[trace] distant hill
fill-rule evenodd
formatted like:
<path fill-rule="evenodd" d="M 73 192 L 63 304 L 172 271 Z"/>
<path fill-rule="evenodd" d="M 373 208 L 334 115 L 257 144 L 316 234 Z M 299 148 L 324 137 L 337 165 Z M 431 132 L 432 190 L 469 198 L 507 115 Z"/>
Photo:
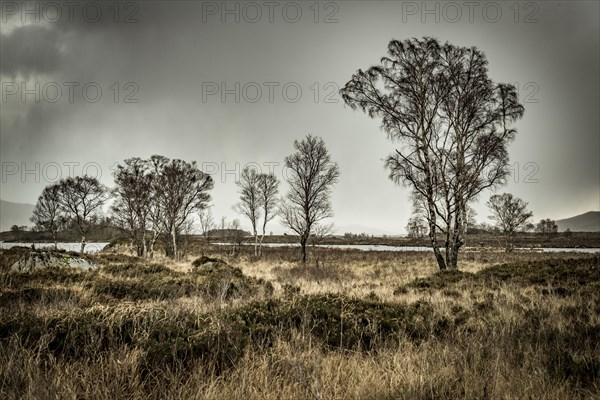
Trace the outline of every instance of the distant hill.
<path fill-rule="evenodd" d="M 28 220 L 32 215 L 34 205 L 30 204 L 16 203 L 0 200 L 0 232 L 9 231 L 12 225 L 25 226 L 30 226 L 33 224 Z"/>
<path fill-rule="evenodd" d="M 558 220 L 556 222 L 559 232 L 564 232 L 567 228 L 574 232 L 600 232 L 600 211 L 591 211 L 586 213 L 569 218 Z"/>

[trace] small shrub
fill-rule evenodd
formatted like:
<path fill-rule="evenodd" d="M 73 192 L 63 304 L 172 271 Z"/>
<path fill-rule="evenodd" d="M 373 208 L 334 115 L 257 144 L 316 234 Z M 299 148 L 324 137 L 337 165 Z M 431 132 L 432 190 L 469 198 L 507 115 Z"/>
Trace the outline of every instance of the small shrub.
<path fill-rule="evenodd" d="M 150 276 L 178 276 L 177 272 L 161 264 L 143 264 L 131 262 L 123 264 L 112 264 L 102 267 L 101 271 L 115 276 L 130 278 L 134 278 L 138 277 L 142 278 Z"/>
<path fill-rule="evenodd" d="M 299 286 L 288 283 L 287 283 L 283 285 L 282 286 L 284 297 L 289 298 L 297 296 L 300 294 L 301 290 Z"/>
<path fill-rule="evenodd" d="M 403 334 L 416 342 L 420 342 L 431 334 L 440 317 L 434 314 L 432 305 L 424 301 L 411 304 L 394 304 L 346 298 L 342 296 L 324 295 L 302 297 L 296 301 L 264 302 L 256 302 L 232 312 L 228 318 L 241 319 L 248 330 L 244 333 L 253 337 L 258 334 L 262 336 L 273 327 L 279 327 L 286 331 L 293 329 L 305 330 L 328 347 L 332 348 L 372 350 L 375 345 L 391 341 L 397 342 Z"/>
<path fill-rule="evenodd" d="M 393 295 L 396 296 L 403 295 L 408 293 L 409 292 L 407 288 L 404 286 L 400 286 L 395 289 L 394 288 Z"/>
<path fill-rule="evenodd" d="M 326 265 L 322 263 L 318 266 L 314 265 L 296 265 L 290 268 L 277 267 L 273 268 L 273 272 L 278 276 L 279 280 L 287 282 L 294 282 L 303 279 L 310 281 L 315 281 L 319 282 L 324 281 L 332 281 L 336 282 L 354 279 L 355 275 L 349 268 L 341 267 L 334 265 Z"/>
<path fill-rule="evenodd" d="M 448 297 L 455 298 L 459 298 L 461 297 L 461 293 L 455 290 L 447 289 L 446 289 L 442 291 L 442 294 Z"/>
<path fill-rule="evenodd" d="M 464 281 L 469 281 L 473 279 L 473 274 L 457 270 L 450 271 L 445 271 L 439 272 L 426 278 L 418 278 L 406 286 L 418 289 L 433 289 L 440 290 Z"/>
<path fill-rule="evenodd" d="M 173 299 L 202 293 L 202 286 L 197 282 L 189 277 L 161 277 L 160 276 L 141 279 L 123 279 L 99 278 L 87 285 L 87 287 L 92 289 L 95 294 L 105 299 L 124 299 L 136 301 L 151 300 L 160 300 Z"/>
<path fill-rule="evenodd" d="M 208 263 L 212 263 L 217 264 L 221 263 L 222 264 L 226 264 L 223 260 L 206 256 L 203 255 L 192 262 L 192 266 L 195 268 L 199 268 L 203 266 Z"/>
<path fill-rule="evenodd" d="M 271 283 L 263 280 L 245 276 L 239 268 L 234 267 L 219 259 L 202 256 L 192 263 L 193 268 L 192 274 L 198 277 L 202 285 L 205 296 L 215 299 L 228 300 L 235 298 L 245 298 L 261 294 L 264 296 L 271 296 L 273 292 L 273 287 Z"/>

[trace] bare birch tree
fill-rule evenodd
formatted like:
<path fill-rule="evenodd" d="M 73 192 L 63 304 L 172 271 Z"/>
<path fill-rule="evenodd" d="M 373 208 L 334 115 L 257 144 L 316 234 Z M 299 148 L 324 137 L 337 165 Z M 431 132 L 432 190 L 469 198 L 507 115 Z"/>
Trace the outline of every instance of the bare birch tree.
<path fill-rule="evenodd" d="M 86 243 L 86 236 L 93 225 L 95 218 L 101 211 L 101 207 L 107 199 L 108 189 L 98 181 L 95 177 L 86 176 L 78 177 L 72 178 L 67 178 L 62 180 L 58 183 L 60 195 L 59 199 L 61 207 L 70 220 L 74 222 L 81 236 L 81 242 L 80 253 L 83 255 Z"/>
<path fill-rule="evenodd" d="M 229 236 L 232 246 L 232 251 L 231 255 L 236 256 L 241 254 L 241 248 L 244 236 L 244 232 L 241 228 L 241 224 L 239 219 L 235 218 L 231 222 L 228 230 Z"/>
<path fill-rule="evenodd" d="M 314 224 L 333 215 L 330 199 L 332 186 L 338 181 L 339 173 L 337 163 L 333 162 L 323 140 L 309 134 L 301 141 L 295 140 L 294 145 L 296 152 L 284 159 L 287 170 L 286 180 L 291 188 L 280 204 L 280 214 L 282 218 L 282 222 L 299 236 L 302 255 L 302 262 L 306 263 L 306 245 L 312 231 Z"/>
<path fill-rule="evenodd" d="M 505 236 L 506 241 L 505 246 L 505 251 L 510 253 L 513 249 L 513 242 L 514 236 L 518 229 L 525 227 L 533 215 L 527 208 L 527 202 L 515 197 L 509 193 L 505 193 L 501 195 L 493 195 L 486 204 L 492 213 L 489 218 L 496 221 L 497 226 L 501 229 Z"/>
<path fill-rule="evenodd" d="M 313 248 L 319 245 L 326 239 L 332 237 L 336 230 L 336 228 L 333 222 L 328 223 L 318 223 L 313 226 L 313 234 L 311 235 L 312 243 Z"/>
<path fill-rule="evenodd" d="M 45 187 L 38 199 L 33 211 L 33 215 L 30 219 L 35 225 L 37 227 L 45 231 L 49 232 L 52 236 L 54 244 L 54 248 L 57 249 L 57 234 L 60 228 L 64 225 L 66 217 L 62 211 L 60 200 L 60 187 L 57 185 L 52 185 Z"/>
<path fill-rule="evenodd" d="M 265 235 L 266 235 L 266 225 L 276 216 L 277 202 L 277 196 L 279 188 L 279 182 L 276 176 L 272 173 L 268 174 L 259 174 L 259 205 L 262 211 L 262 233 L 259 244 L 259 255 L 262 255 L 262 247 Z"/>
<path fill-rule="evenodd" d="M 554 220 L 550 219 L 541 219 L 535 226 L 535 231 L 543 234 L 546 236 L 546 240 L 549 240 L 554 233 L 555 235 L 558 231 L 558 227 Z"/>
<path fill-rule="evenodd" d="M 202 234 L 207 242 L 210 242 L 211 231 L 215 228 L 215 223 L 214 218 L 211 211 L 209 206 L 209 208 L 203 209 L 198 212 L 198 215 L 202 232 Z"/>
<path fill-rule="evenodd" d="M 407 233 L 409 238 L 422 238 L 426 236 L 427 232 L 427 227 L 421 215 L 417 214 L 413 214 L 413 215 L 408 221 L 406 227 Z"/>
<path fill-rule="evenodd" d="M 493 83 L 488 77 L 486 56 L 475 47 L 470 48 L 458 47 L 448 43 L 441 45 L 435 38 L 392 40 L 388 46 L 388 56 L 382 58 L 380 63 L 364 71 L 359 69 L 340 92 L 346 104 L 382 121 L 381 128 L 400 147 L 385 160 L 390 177 L 394 182 L 406 185 L 426 203 L 426 214 L 432 248 L 440 269 L 456 269 L 459 251 L 465 241 L 467 205 L 484 190 L 503 184 L 509 175 L 507 145 L 515 136 L 516 130 L 509 127 L 525 113 L 513 85 Z M 444 234 L 443 255 L 437 237 L 438 231 Z"/>
<path fill-rule="evenodd" d="M 178 258 L 177 240 L 189 216 L 194 212 L 206 207 L 210 199 L 209 191 L 213 188 L 214 183 L 210 176 L 199 170 L 195 162 L 190 163 L 175 158 L 163 165 L 159 175 L 155 178 L 158 191 L 157 196 L 162 215 L 162 222 L 164 231 L 170 238 L 167 247 L 167 254 L 176 259 Z"/>
<path fill-rule="evenodd" d="M 151 191 L 149 211 L 148 215 L 149 221 L 149 227 L 151 236 L 148 245 L 148 250 L 149 258 L 153 258 L 155 245 L 159 237 L 163 231 L 163 226 L 164 212 L 163 203 L 161 200 L 164 194 L 164 189 L 161 185 L 160 177 L 164 167 L 169 161 L 169 159 L 163 156 L 157 155 L 152 155 L 148 161 L 149 165 L 151 182 Z"/>
<path fill-rule="evenodd" d="M 260 199 L 260 175 L 254 168 L 246 167 L 243 170 L 240 176 L 240 180 L 236 182 L 240 190 L 240 202 L 234 206 L 234 210 L 238 213 L 244 215 L 251 223 L 254 240 L 254 253 L 255 257 L 258 256 L 258 236 L 257 227 L 260 216 L 261 218 Z"/>
<path fill-rule="evenodd" d="M 136 249 L 138 256 L 148 256 L 148 247 L 147 234 L 150 221 L 150 216 L 153 192 L 152 184 L 153 176 L 151 167 L 148 161 L 137 158 L 131 158 L 118 165 L 114 173 L 115 183 L 116 187 L 112 190 L 116 201 L 112 204 L 111 209 L 117 224 L 129 231 L 132 243 Z"/>

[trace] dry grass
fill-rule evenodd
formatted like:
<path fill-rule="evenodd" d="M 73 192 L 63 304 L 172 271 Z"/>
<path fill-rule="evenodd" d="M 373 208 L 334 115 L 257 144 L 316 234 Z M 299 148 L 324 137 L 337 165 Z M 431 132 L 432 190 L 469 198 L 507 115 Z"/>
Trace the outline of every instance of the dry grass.
<path fill-rule="evenodd" d="M 79 398 L 178 399 L 383 399 L 600 398 L 600 259 L 594 255 L 469 252 L 463 254 L 461 272 L 438 273 L 432 257 L 426 253 L 386 253 L 316 249 L 306 267 L 294 263 L 294 250 L 276 249 L 257 261 L 247 255 L 227 260 L 240 269 L 221 266 L 202 271 L 192 265 L 193 257 L 177 262 L 158 258 L 151 263 L 120 255 L 96 256 L 102 268 L 95 272 L 45 270 L 29 274 L 0 272 L 0 398 L 15 399 Z M 224 256 L 220 250 L 204 249 L 206 255 Z"/>

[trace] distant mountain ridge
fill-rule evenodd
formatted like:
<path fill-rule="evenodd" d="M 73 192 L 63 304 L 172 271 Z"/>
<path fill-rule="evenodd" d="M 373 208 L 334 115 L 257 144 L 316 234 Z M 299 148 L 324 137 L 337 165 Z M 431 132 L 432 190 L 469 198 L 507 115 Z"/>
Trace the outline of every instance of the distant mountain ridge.
<path fill-rule="evenodd" d="M 34 205 L 30 204 L 7 202 L 9 201 L 0 200 L 0 232 L 9 231 L 12 225 L 25 226 L 31 226 L 32 224 L 29 219 L 32 215 Z"/>
<path fill-rule="evenodd" d="M 556 222 L 559 232 L 563 232 L 567 229 L 574 232 L 596 232 L 600 231 L 600 211 L 590 211 L 585 213 L 569 218 L 558 220 Z"/>

